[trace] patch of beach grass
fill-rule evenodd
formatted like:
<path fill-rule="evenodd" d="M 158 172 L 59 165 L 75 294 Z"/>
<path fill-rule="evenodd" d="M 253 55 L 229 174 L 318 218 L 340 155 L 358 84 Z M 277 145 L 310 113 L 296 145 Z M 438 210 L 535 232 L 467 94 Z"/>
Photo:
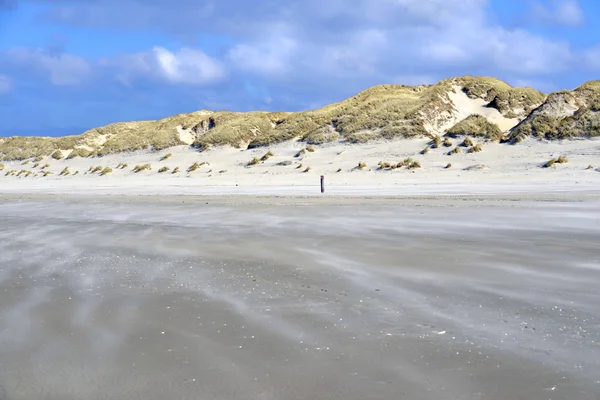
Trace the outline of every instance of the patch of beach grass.
<path fill-rule="evenodd" d="M 113 172 L 112 168 L 108 167 L 106 167 L 100 172 L 100 176 L 104 176 Z"/>
<path fill-rule="evenodd" d="M 158 170 L 158 173 L 162 173 L 166 172 L 170 170 L 170 167 L 166 166 L 162 167 Z"/>
<path fill-rule="evenodd" d="M 481 144 L 476 144 L 476 145 L 471 147 L 468 152 L 471 153 L 481 152 L 483 149 Z"/>
<path fill-rule="evenodd" d="M 151 165 L 149 164 L 137 164 L 132 171 L 135 173 L 138 173 L 147 170 L 151 170 Z"/>
<path fill-rule="evenodd" d="M 169 153 L 167 154 L 162 157 L 161 157 L 159 161 L 164 161 L 172 157 L 172 155 L 173 154 Z"/>

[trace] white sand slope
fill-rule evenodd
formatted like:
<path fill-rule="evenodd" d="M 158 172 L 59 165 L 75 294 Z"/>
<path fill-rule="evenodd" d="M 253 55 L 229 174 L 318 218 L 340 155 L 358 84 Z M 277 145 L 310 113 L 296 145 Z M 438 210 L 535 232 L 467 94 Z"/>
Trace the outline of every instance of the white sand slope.
<path fill-rule="evenodd" d="M 318 194 L 320 175 L 325 175 L 328 194 L 397 195 L 434 192 L 441 193 L 459 192 L 464 194 L 494 191 L 523 191 L 600 190 L 600 140 L 576 140 L 550 143 L 528 140 L 516 145 L 500 144 L 482 141 L 483 151 L 479 153 L 466 153 L 447 155 L 448 151 L 460 143 L 462 139 L 452 139 L 453 146 L 434 149 L 423 155 L 419 153 L 428 144 L 428 139 L 411 139 L 352 145 L 338 143 L 314 147 L 315 151 L 294 157 L 306 144 L 290 141 L 267 148 L 243 150 L 230 147 L 214 148 L 202 153 L 183 145 L 158 152 L 143 151 L 125 154 L 118 154 L 92 159 L 55 160 L 48 157 L 39 163 L 41 167 L 48 162 L 51 175 L 42 178 L 40 167 L 32 168 L 33 163 L 8 162 L 0 175 L 0 193 L 32 192 L 73 193 L 173 193 L 196 194 L 209 193 L 248 194 Z M 414 169 L 378 170 L 378 162 L 398 162 L 410 156 L 421 164 L 421 168 Z M 548 159 L 564 154 L 570 162 L 547 168 L 541 167 Z M 113 168 L 113 172 L 104 176 L 88 172 L 89 168 L 97 166 Z M 276 154 L 263 163 L 246 166 L 255 157 L 261 157 L 269 150 Z M 39 176 L 4 176 L 10 170 L 31 171 Z M 151 170 L 135 173 L 131 171 L 137 164 L 151 164 Z M 207 163 L 194 172 L 186 172 L 194 162 Z M 65 167 L 69 168 L 70 176 L 58 176 Z M 164 161 L 158 161 L 169 152 L 173 156 Z M 115 168 L 121 163 L 129 164 L 124 170 Z M 357 168 L 359 162 L 366 162 L 367 168 Z M 158 173 L 159 168 L 167 166 L 168 172 Z M 178 166 L 180 173 L 171 173 Z"/>

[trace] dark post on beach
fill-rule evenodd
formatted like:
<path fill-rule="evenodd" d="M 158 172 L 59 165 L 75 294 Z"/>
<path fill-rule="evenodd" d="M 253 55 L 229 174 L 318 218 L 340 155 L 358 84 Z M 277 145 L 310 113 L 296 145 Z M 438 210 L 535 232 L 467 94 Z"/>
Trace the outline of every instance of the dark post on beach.
<path fill-rule="evenodd" d="M 321 193 L 323 193 L 325 188 L 324 187 L 324 177 L 322 174 L 320 178 L 321 189 Z"/>

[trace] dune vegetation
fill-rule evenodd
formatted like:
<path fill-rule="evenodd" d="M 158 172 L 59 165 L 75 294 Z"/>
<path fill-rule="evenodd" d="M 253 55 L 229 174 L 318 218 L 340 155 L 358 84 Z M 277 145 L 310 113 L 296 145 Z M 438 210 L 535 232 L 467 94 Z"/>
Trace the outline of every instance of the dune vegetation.
<path fill-rule="evenodd" d="M 308 146 L 299 152 L 298 157 L 315 149 L 311 145 L 319 145 L 334 141 L 357 143 L 398 138 L 426 137 L 432 139 L 431 148 L 441 146 L 440 136 L 452 137 L 465 136 L 498 140 L 504 137 L 498 125 L 474 113 L 444 132 L 431 128 L 460 115 L 455 108 L 450 94 L 460 89 L 470 99 L 483 99 L 487 108 L 494 108 L 507 118 L 517 118 L 521 122 L 507 134 L 504 140 L 515 144 L 529 136 L 549 140 L 577 137 L 591 137 L 600 135 L 600 81 L 590 81 L 572 91 L 560 91 L 547 96 L 531 88 L 515 88 L 495 78 L 466 76 L 444 80 L 432 85 L 409 86 L 388 84 L 371 87 L 350 98 L 317 109 L 299 112 L 249 112 L 207 111 L 203 110 L 153 121 L 120 122 L 92 129 L 78 135 L 57 138 L 43 137 L 9 137 L 0 139 L 0 161 L 32 160 L 36 163 L 49 156 L 57 160 L 79 157 L 100 157 L 115 153 L 143 150 L 156 151 L 179 145 L 192 145 L 201 152 L 214 146 L 229 145 L 238 148 L 251 148 L 262 147 L 296 138 Z"/>

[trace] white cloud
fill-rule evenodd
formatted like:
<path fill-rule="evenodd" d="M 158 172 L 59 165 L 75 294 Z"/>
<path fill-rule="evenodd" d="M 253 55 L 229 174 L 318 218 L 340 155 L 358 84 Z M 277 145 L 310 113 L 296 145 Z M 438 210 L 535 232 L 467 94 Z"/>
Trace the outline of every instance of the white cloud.
<path fill-rule="evenodd" d="M 40 49 L 14 48 L 5 51 L 5 56 L 8 57 L 9 61 L 24 68 L 33 68 L 39 70 L 48 75 L 50 82 L 57 86 L 65 86 L 81 84 L 91 73 L 92 69 L 88 62 L 79 56 L 65 53 L 57 54 L 49 54 Z"/>
<path fill-rule="evenodd" d="M 583 59 L 583 63 L 587 69 L 600 74 L 600 44 L 596 46 L 587 50 L 584 55 Z"/>
<path fill-rule="evenodd" d="M 105 59 L 101 61 L 101 65 L 117 69 L 117 76 L 123 83 L 130 84 L 139 77 L 149 77 L 170 83 L 177 84 L 203 85 L 217 83 L 225 77 L 225 70 L 218 61 L 205 54 L 201 49 L 182 48 L 174 52 L 158 46 L 148 51 L 129 55 L 115 59 Z"/>
<path fill-rule="evenodd" d="M 1 74 L 0 75 L 0 94 L 2 94 L 7 93 L 11 91 L 13 86 L 12 82 L 8 76 Z"/>
<path fill-rule="evenodd" d="M 549 3 L 545 3 L 537 2 L 532 5 L 532 15 L 534 19 L 540 22 L 555 25 L 560 25 L 573 27 L 581 25 L 584 21 L 585 17 L 578 0 L 554 0 Z"/>
<path fill-rule="evenodd" d="M 241 43 L 233 46 L 229 51 L 227 57 L 234 67 L 245 71 L 268 75 L 277 74 L 283 74 L 292 70 L 291 59 L 298 47 L 297 43 L 285 26 L 273 26 L 270 35 L 258 39 L 248 43 Z"/>

